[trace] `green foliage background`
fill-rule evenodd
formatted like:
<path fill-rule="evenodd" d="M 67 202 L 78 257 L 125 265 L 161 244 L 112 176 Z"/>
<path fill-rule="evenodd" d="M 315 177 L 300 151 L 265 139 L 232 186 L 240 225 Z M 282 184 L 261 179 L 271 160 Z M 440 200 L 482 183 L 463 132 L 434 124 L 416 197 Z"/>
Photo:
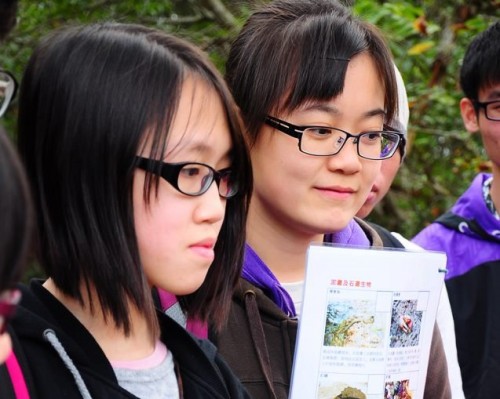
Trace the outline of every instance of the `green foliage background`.
<path fill-rule="evenodd" d="M 463 126 L 458 105 L 462 94 L 458 82 L 460 65 L 467 45 L 475 35 L 500 17 L 500 0 L 494 0 L 451 0 L 393 1 L 381 2 L 366 0 L 356 0 L 355 9 L 358 14 L 376 25 L 384 32 L 405 81 L 410 104 L 409 149 L 408 155 L 390 192 L 382 203 L 374 210 L 371 219 L 410 238 L 451 206 L 457 198 L 468 186 L 476 173 L 490 170 L 490 165 L 482 148 L 480 137 L 466 132 Z"/>
<path fill-rule="evenodd" d="M 392 0 L 350 0 L 357 14 L 378 26 L 385 34 L 406 84 L 410 103 L 409 151 L 391 192 L 373 213 L 371 219 L 410 238 L 437 216 L 446 210 L 466 188 L 477 172 L 490 169 L 481 145 L 480 138 L 469 134 L 463 128 L 458 106 L 461 95 L 457 82 L 460 63 L 467 45 L 474 36 L 500 17 L 500 0 Z M 20 0 L 17 26 L 2 47 L 0 65 L 20 78 L 25 64 L 33 48 L 42 36 L 48 32 L 66 25 L 106 20 L 138 23 L 156 27 L 189 39 L 208 52 L 215 63 L 223 73 L 225 58 L 230 44 L 257 1 L 207 0 L 58 0 L 34 1 Z M 11 132 L 15 132 L 16 105 L 14 102 L 4 123 Z"/>

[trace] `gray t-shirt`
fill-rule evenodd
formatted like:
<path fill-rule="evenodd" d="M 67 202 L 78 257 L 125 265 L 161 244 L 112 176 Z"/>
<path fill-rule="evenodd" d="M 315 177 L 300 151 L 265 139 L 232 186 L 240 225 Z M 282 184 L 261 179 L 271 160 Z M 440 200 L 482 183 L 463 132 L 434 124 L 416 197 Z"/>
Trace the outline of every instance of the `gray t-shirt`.
<path fill-rule="evenodd" d="M 114 371 L 118 381 L 119 385 L 139 398 L 144 399 L 179 399 L 179 392 L 178 383 L 175 372 L 173 357 L 170 351 L 167 351 L 165 358 L 157 365 L 147 368 L 124 368 L 114 367 Z"/>

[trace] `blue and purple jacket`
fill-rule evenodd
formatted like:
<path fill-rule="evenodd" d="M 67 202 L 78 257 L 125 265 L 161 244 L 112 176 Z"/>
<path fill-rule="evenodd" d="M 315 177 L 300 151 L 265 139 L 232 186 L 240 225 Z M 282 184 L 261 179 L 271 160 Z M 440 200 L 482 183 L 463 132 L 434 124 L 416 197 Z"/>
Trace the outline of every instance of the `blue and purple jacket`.
<path fill-rule="evenodd" d="M 422 230 L 412 241 L 428 250 L 444 251 L 447 255 L 447 268 L 446 285 L 454 318 L 458 355 L 463 381 L 463 387 L 466 398 L 489 398 L 498 397 L 498 384 L 496 380 L 500 374 L 500 222 L 487 207 L 483 192 L 484 182 L 492 176 L 483 172 L 477 175 L 468 189 L 457 201 L 448 215 L 455 219 L 455 223 L 450 223 L 441 218 Z"/>

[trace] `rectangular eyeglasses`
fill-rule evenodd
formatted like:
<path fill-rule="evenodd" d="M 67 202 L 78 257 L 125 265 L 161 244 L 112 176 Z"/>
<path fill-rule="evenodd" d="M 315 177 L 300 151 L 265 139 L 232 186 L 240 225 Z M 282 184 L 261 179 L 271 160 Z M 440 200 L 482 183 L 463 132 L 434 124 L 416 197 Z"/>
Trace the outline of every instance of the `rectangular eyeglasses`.
<path fill-rule="evenodd" d="M 358 155 L 363 158 L 373 160 L 381 160 L 389 158 L 394 154 L 398 147 L 398 145 L 403 138 L 403 134 L 399 132 L 387 130 L 363 132 L 357 135 L 352 134 L 346 131 L 337 128 L 325 126 L 297 126 L 279 119 L 268 115 L 265 120 L 266 124 L 290 136 L 298 139 L 299 150 L 305 154 L 317 156 L 331 156 L 339 153 L 342 149 L 349 138 L 353 138 L 356 145 Z"/>

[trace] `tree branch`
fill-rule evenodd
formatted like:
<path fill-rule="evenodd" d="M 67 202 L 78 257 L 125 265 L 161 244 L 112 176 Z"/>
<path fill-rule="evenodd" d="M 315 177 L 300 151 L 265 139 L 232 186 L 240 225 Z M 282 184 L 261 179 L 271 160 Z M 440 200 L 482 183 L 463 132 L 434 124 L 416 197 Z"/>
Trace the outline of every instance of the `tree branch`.
<path fill-rule="evenodd" d="M 217 20 L 222 26 L 226 28 L 231 29 L 237 26 L 236 19 L 233 14 L 229 11 L 221 0 L 202 0 L 201 2 L 206 10 L 210 12 L 215 20 Z"/>

